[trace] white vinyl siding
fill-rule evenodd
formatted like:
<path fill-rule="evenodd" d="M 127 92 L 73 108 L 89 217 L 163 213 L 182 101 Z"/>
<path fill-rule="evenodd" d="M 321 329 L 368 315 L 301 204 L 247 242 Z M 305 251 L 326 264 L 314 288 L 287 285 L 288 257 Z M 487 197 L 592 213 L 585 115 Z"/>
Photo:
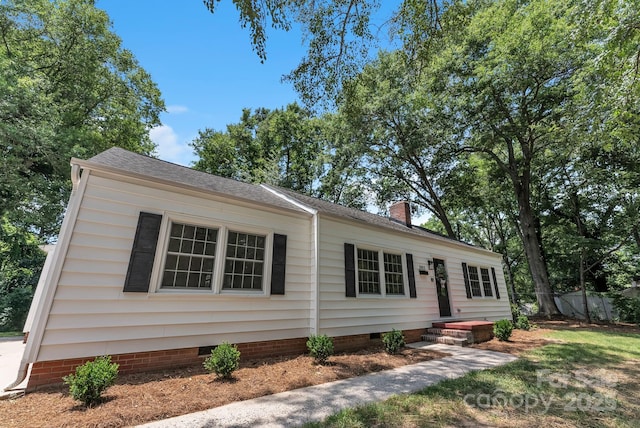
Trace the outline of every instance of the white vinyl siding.
<path fill-rule="evenodd" d="M 148 185 L 138 180 L 124 180 L 92 171 L 73 231 L 38 355 L 38 361 L 89 356 L 215 345 L 224 341 L 236 343 L 304 337 L 309 335 L 312 296 L 311 281 L 313 267 L 312 224 L 310 215 L 271 211 L 260 206 L 178 190 L 173 191 L 167 186 Z M 162 214 L 178 209 L 189 221 L 175 220 L 194 225 L 222 224 L 230 230 L 252 233 L 265 229 L 287 236 L 286 295 L 269 296 L 269 283 L 265 282 L 265 294 L 216 293 L 173 290 L 155 292 L 154 287 L 161 284 L 165 253 L 156 252 L 156 267 L 149 293 L 123 293 L 123 287 L 140 211 Z"/>
<path fill-rule="evenodd" d="M 498 320 L 509 316 L 510 308 L 501 268 L 500 255 L 476 250 L 454 242 L 450 243 L 397 233 L 355 222 L 351 222 L 321 215 L 319 221 L 319 253 L 320 257 L 319 274 L 319 333 L 335 336 L 384 332 L 394 329 L 417 329 L 429 327 L 432 322 L 440 319 L 433 268 L 427 275 L 419 275 L 418 266 L 428 266 L 428 261 L 435 258 L 444 260 L 447 267 L 449 294 L 451 305 L 452 319 Z M 344 242 L 355 243 L 357 248 L 372 249 L 384 249 L 383 253 L 403 255 L 410 253 L 413 257 L 417 298 L 383 298 L 349 298 L 345 296 L 345 271 Z M 475 266 L 495 266 L 502 299 L 467 299 L 461 265 L 462 261 L 475 262 Z M 402 257 L 405 293 L 409 294 L 406 279 L 406 259 Z"/>

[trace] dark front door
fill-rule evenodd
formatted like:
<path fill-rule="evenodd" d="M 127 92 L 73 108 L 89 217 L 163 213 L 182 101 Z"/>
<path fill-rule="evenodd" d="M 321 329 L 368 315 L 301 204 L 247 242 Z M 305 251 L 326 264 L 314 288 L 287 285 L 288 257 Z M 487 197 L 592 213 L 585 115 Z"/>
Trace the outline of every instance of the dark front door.
<path fill-rule="evenodd" d="M 451 316 L 451 311 L 448 292 L 448 277 L 445 266 L 444 261 L 439 259 L 433 259 L 437 294 L 440 314 L 441 317 L 447 317 Z"/>

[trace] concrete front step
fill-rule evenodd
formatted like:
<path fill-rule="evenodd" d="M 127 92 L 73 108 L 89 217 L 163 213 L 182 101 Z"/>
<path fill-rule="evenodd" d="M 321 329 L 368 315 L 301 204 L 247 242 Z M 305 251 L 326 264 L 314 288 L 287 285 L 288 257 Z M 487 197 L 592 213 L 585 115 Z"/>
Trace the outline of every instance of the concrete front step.
<path fill-rule="evenodd" d="M 428 342 L 444 344 L 448 345 L 461 346 L 468 346 L 471 342 L 466 338 L 462 338 L 432 334 L 427 334 L 422 336 L 422 340 Z"/>
<path fill-rule="evenodd" d="M 465 330 L 449 329 L 433 328 L 427 328 L 427 334 L 430 334 L 444 336 L 450 336 L 450 337 L 466 339 L 470 342 L 473 342 L 473 332 Z"/>

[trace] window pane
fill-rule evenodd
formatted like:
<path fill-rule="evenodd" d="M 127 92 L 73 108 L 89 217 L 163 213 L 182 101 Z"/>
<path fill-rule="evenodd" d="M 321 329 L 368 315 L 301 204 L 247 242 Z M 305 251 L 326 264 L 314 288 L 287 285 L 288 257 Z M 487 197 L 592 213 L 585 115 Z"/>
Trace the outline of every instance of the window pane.
<path fill-rule="evenodd" d="M 192 257 L 191 260 L 189 270 L 193 272 L 198 272 L 202 271 L 202 258 L 196 257 Z"/>
<path fill-rule="evenodd" d="M 190 257 L 188 256 L 179 256 L 178 259 L 178 264 L 177 269 L 180 270 L 188 270 L 189 266 Z"/>
<path fill-rule="evenodd" d="M 189 254 L 193 253 L 193 241 L 189 240 L 183 240 L 182 243 L 181 247 L 180 252 L 184 254 Z"/>
<path fill-rule="evenodd" d="M 207 229 L 206 228 L 198 227 L 197 229 L 196 227 L 195 239 L 198 240 L 202 241 L 206 240 L 207 233 Z"/>
<path fill-rule="evenodd" d="M 188 239 L 193 239 L 195 234 L 195 226 L 185 225 L 183 229 L 183 238 Z"/>
<path fill-rule="evenodd" d="M 196 241 L 194 244 L 193 249 L 193 253 L 199 255 L 204 253 L 205 244 L 204 242 Z"/>
<path fill-rule="evenodd" d="M 182 233 L 183 225 L 174 223 L 171 227 L 171 231 L 170 236 L 172 237 L 176 237 L 180 238 L 182 235 Z"/>
<path fill-rule="evenodd" d="M 180 251 L 181 241 L 179 238 L 171 238 L 169 241 L 168 251 L 171 252 L 178 252 Z"/>
<path fill-rule="evenodd" d="M 173 271 L 165 271 L 163 276 L 162 285 L 160 286 L 171 286 L 174 284 L 174 280 L 175 272 Z"/>
<path fill-rule="evenodd" d="M 185 272 L 177 272 L 176 275 L 174 283 L 175 288 L 176 287 L 186 287 L 187 283 L 187 273 Z"/>

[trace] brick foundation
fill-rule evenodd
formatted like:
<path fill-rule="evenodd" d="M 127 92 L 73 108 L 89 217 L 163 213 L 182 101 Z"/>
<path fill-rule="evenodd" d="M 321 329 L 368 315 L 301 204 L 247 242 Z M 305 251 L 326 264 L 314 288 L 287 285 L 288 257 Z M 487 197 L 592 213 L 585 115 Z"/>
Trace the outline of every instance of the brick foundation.
<path fill-rule="evenodd" d="M 176 368 L 201 364 L 208 354 L 198 355 L 200 347 L 111 355 L 112 361 L 119 364 L 119 374 L 126 374 Z M 74 372 L 76 367 L 94 359 L 95 357 L 37 362 L 33 364 L 27 386 L 26 391 L 31 392 L 43 386 L 62 383 L 62 377 Z M 307 337 L 300 338 L 244 343 L 237 344 L 242 359 L 248 359 L 287 355 L 299 355 L 307 352 L 306 345 Z M 360 349 L 382 340 L 379 338 L 373 338 L 368 334 L 355 335 L 334 337 L 334 346 L 335 352 L 339 352 Z M 426 329 L 404 330 L 406 343 L 419 341 Z"/>

